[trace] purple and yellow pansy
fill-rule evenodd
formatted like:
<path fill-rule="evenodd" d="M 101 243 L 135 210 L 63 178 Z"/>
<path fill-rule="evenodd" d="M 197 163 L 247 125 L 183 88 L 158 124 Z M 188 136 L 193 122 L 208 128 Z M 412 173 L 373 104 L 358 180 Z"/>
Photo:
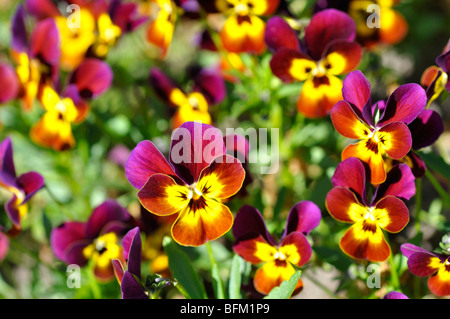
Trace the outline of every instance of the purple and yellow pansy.
<path fill-rule="evenodd" d="M 372 105 L 371 96 L 371 87 L 369 82 L 359 70 L 352 72 L 345 78 L 342 91 L 344 100 L 339 101 L 333 108 L 331 114 L 331 119 L 336 130 L 345 137 L 359 141 L 346 147 L 341 154 L 342 160 L 352 157 L 356 157 L 369 165 L 371 172 L 371 184 L 381 184 L 386 180 L 385 158 L 401 159 L 411 150 L 412 142 L 411 132 L 407 125 L 411 123 L 425 108 L 427 99 L 424 89 L 419 85 L 415 83 L 400 85 L 389 97 L 386 103 L 381 101 Z"/>
<path fill-rule="evenodd" d="M 263 217 L 257 209 L 249 205 L 245 205 L 238 211 L 233 228 L 233 234 L 235 238 L 233 246 L 234 252 L 250 263 L 258 266 L 253 281 L 255 289 L 260 293 L 266 295 L 274 288 L 278 286 L 285 280 L 289 280 L 294 273 L 297 267 L 302 267 L 309 261 L 312 254 L 311 246 L 306 237 L 311 231 L 319 225 L 321 217 L 320 209 L 313 203 L 309 201 L 301 201 L 292 207 L 287 218 L 287 222 L 286 227 L 278 243 L 268 231 Z M 295 289 L 297 293 L 304 287 L 301 278 L 297 284 Z"/>
<path fill-rule="evenodd" d="M 235 158 L 226 154 L 226 148 L 220 131 L 210 125 L 194 122 L 186 122 L 173 132 L 170 150 L 169 161 L 165 158 L 152 142 L 147 140 L 141 142 L 133 149 L 127 162 L 125 170 L 127 178 L 133 186 L 139 190 L 138 197 L 143 207 L 152 213 L 159 216 L 178 215 L 171 229 L 172 236 L 179 244 L 187 246 L 198 246 L 220 237 L 230 230 L 233 223 L 233 215 L 228 208 L 222 201 L 236 194 L 242 186 L 245 176 L 245 172 L 240 162 Z"/>
<path fill-rule="evenodd" d="M 358 66 L 362 56 L 362 50 L 360 45 L 354 41 L 355 37 L 355 23 L 346 13 L 333 9 L 328 9 L 314 15 L 304 32 L 304 39 L 300 41 L 295 30 L 291 28 L 287 21 L 280 17 L 273 17 L 268 21 L 265 34 L 265 42 L 274 53 L 270 63 L 273 74 L 286 83 L 297 81 L 304 83 L 297 103 L 297 110 L 309 118 L 319 118 L 328 115 L 335 104 L 342 99 L 342 81 L 338 76 L 353 70 Z"/>
<path fill-rule="evenodd" d="M 409 211 L 403 200 L 409 200 L 415 193 L 415 178 L 407 164 L 398 164 L 390 170 L 384 183 L 378 185 L 371 200 L 367 200 L 368 188 L 367 182 L 370 178 L 370 171 L 366 165 L 357 158 L 351 157 L 339 163 L 332 178 L 333 187 L 326 196 L 326 207 L 331 216 L 338 221 L 352 224 L 341 239 L 339 245 L 343 252 L 355 259 L 363 259 L 375 262 L 385 261 L 390 255 L 391 250 L 383 234 L 383 230 L 392 233 L 399 233 L 409 222 Z"/>
<path fill-rule="evenodd" d="M 22 174 L 17 176 L 13 159 L 13 150 L 11 138 L 9 136 L 0 143 L 0 186 L 10 192 L 12 195 L 9 201 L 5 203 L 5 211 L 12 224 L 8 234 L 15 235 L 22 230 L 21 221 L 26 217 L 28 210 L 28 202 L 38 191 L 44 187 L 44 179 L 41 174 L 33 171 Z"/>
<path fill-rule="evenodd" d="M 96 277 L 100 280 L 105 281 L 109 281 L 114 278 L 114 270 L 111 261 L 115 259 L 123 260 L 121 239 L 131 227 L 133 222 L 132 217 L 124 207 L 114 200 L 107 200 L 95 208 L 89 218 L 86 222 L 76 221 L 65 222 L 52 230 L 50 241 L 53 252 L 57 258 L 67 264 L 76 264 L 81 267 L 85 266 L 91 261 L 93 266 L 93 270 Z"/>
<path fill-rule="evenodd" d="M 450 295 L 450 249 L 443 250 L 442 253 L 431 252 L 417 246 L 408 243 L 401 245 L 401 250 L 404 256 L 408 258 L 408 262 L 407 263 L 409 271 L 414 275 L 420 277 L 428 277 L 428 287 L 431 292 L 437 296 L 441 297 Z M 448 242 L 446 246 L 450 246 Z"/>

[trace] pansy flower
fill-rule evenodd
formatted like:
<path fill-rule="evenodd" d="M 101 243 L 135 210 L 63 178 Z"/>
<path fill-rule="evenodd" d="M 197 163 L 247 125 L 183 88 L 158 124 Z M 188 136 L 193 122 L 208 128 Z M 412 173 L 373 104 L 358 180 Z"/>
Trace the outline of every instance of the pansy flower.
<path fill-rule="evenodd" d="M 3 232 L 4 230 L 2 226 L 0 224 L 0 262 L 4 260 L 6 257 L 9 251 L 9 248 L 10 244 L 8 236 Z"/>
<path fill-rule="evenodd" d="M 401 245 L 401 250 L 404 256 L 408 258 L 407 264 L 410 272 L 414 275 L 420 277 L 428 277 L 428 287 L 433 294 L 441 297 L 450 295 L 450 250 L 445 250 L 441 253 L 431 252 L 411 244 L 408 243 Z"/>
<path fill-rule="evenodd" d="M 321 217 L 320 209 L 313 203 L 309 201 L 301 201 L 293 206 L 288 215 L 286 227 L 279 241 L 275 240 L 268 231 L 262 215 L 256 208 L 248 205 L 242 207 L 237 214 L 233 230 L 235 241 L 233 245 L 233 250 L 245 260 L 259 267 L 256 272 L 253 281 L 255 289 L 260 293 L 266 295 L 274 288 L 278 286 L 285 280 L 289 280 L 295 272 L 295 267 L 301 267 L 307 263 L 311 257 L 312 251 L 311 247 L 306 237 L 313 229 L 319 225 Z M 294 289 L 298 292 L 304 287 L 301 278 Z"/>
<path fill-rule="evenodd" d="M 16 98 L 19 91 L 19 80 L 14 68 L 8 64 L 0 62 L 0 86 L 2 89 L 0 92 L 0 104 L 6 103 L 15 98 Z"/>
<path fill-rule="evenodd" d="M 227 154 L 222 135 L 219 130 L 209 125 L 195 122 L 186 122 L 173 132 L 170 149 L 169 160 L 165 158 L 152 142 L 146 140 L 141 142 L 133 149 L 127 162 L 125 170 L 127 178 L 134 187 L 139 189 L 138 197 L 143 207 L 153 214 L 160 216 L 166 216 L 174 214 L 178 216 L 172 226 L 171 230 L 172 236 L 179 244 L 187 246 L 198 246 L 220 237 L 230 230 L 233 223 L 233 216 L 228 207 L 221 202 L 237 193 L 240 189 L 245 177 L 245 172 L 240 162 L 235 158 Z"/>
<path fill-rule="evenodd" d="M 331 8 L 335 8 L 347 12 L 356 23 L 356 27 L 357 35 L 356 40 L 367 48 L 372 48 L 378 45 L 393 45 L 399 43 L 404 39 L 408 32 L 409 27 L 408 23 L 404 17 L 395 7 L 401 0 L 319 0 L 316 5 L 315 10 L 321 10 Z"/>
<path fill-rule="evenodd" d="M 382 298 L 385 299 L 409 299 L 409 297 L 404 294 L 400 292 L 394 291 L 392 291 L 388 293 Z"/>
<path fill-rule="evenodd" d="M 266 25 L 264 21 L 261 17 L 269 16 L 277 10 L 280 0 L 217 0 L 213 1 L 203 0 L 198 1 L 208 13 L 222 13 L 226 16 L 226 20 L 219 33 L 223 47 L 227 51 L 235 53 L 250 53 L 261 54 L 265 51 L 266 47 L 264 40 L 264 33 Z"/>
<path fill-rule="evenodd" d="M 39 145 L 59 151 L 66 150 L 74 147 L 76 142 L 72 132 L 72 124 L 80 123 L 85 120 L 89 110 L 89 99 L 94 98 L 109 88 L 112 80 L 112 72 L 108 64 L 102 61 L 95 59 L 86 59 L 69 77 L 68 86 L 64 89 L 62 93 L 58 93 L 52 86 L 46 85 L 40 90 L 39 99 L 44 108 L 45 112 L 39 121 L 34 124 L 30 132 L 31 138 Z"/>
<path fill-rule="evenodd" d="M 409 167 L 405 164 L 399 164 L 393 167 L 388 174 L 385 182 L 377 186 L 371 200 L 367 200 L 368 189 L 366 180 L 370 179 L 370 172 L 364 164 L 359 159 L 352 157 L 339 163 L 332 178 L 333 187 L 326 196 L 326 207 L 331 216 L 338 221 L 352 224 L 341 239 L 339 245 L 343 252 L 356 259 L 364 259 L 374 262 L 384 261 L 390 256 L 391 251 L 382 230 L 392 233 L 398 233 L 409 223 L 409 210 L 403 201 L 411 198 L 415 192 L 414 177 Z"/>
<path fill-rule="evenodd" d="M 141 283 L 141 268 L 142 246 L 141 237 L 139 227 L 136 227 L 127 232 L 122 241 L 123 253 L 123 259 L 113 259 L 112 262 L 116 278 L 121 286 L 122 299 L 148 299 L 148 296 Z"/>
<path fill-rule="evenodd" d="M 170 106 L 176 109 L 172 119 L 172 126 L 174 129 L 180 126 L 185 122 L 193 121 L 200 122 L 207 124 L 212 124 L 212 120 L 209 111 L 209 107 L 219 103 L 225 98 L 226 90 L 224 81 L 216 72 L 206 69 L 201 70 L 193 79 L 194 86 L 191 92 L 186 93 L 158 68 L 152 68 L 150 75 L 150 82 L 156 93 L 160 98 Z"/>
<path fill-rule="evenodd" d="M 265 36 L 265 40 L 269 47 L 274 53 L 270 63 L 273 74 L 286 83 L 297 81 L 304 82 L 297 104 L 297 110 L 309 118 L 316 118 L 328 115 L 335 103 L 342 99 L 342 80 L 337 76 L 345 74 L 356 68 L 360 61 L 362 56 L 361 46 L 354 41 L 355 35 L 355 23 L 346 13 L 333 9 L 328 9 L 314 15 L 305 30 L 304 39 L 300 42 L 294 29 L 281 17 L 273 17 L 268 21 Z"/>
<path fill-rule="evenodd" d="M 450 83 L 449 79 L 450 67 L 450 40 L 449 40 L 443 51 L 443 53 L 436 58 L 436 64 L 438 65 L 433 65 L 427 68 L 422 75 L 420 82 L 421 84 L 426 90 L 428 101 L 427 108 L 439 97 L 444 90 L 444 89 L 448 92 L 450 92 Z"/>
<path fill-rule="evenodd" d="M 10 233 L 15 234 L 21 230 L 21 221 L 25 218 L 28 211 L 28 202 L 36 193 L 38 191 L 44 187 L 44 178 L 39 173 L 32 171 L 17 176 L 13 160 L 13 149 L 11 139 L 8 137 L 1 142 L 0 147 L 0 186 L 6 189 L 12 193 L 11 199 L 5 203 L 5 211 L 12 223 Z"/>
<path fill-rule="evenodd" d="M 12 19 L 12 27 L 11 50 L 12 56 L 16 63 L 16 71 L 19 81 L 19 87 L 18 98 L 22 100 L 26 110 L 31 108 L 40 88 L 43 84 L 55 81 L 58 76 L 58 70 L 61 53 L 60 50 L 60 42 L 57 27 L 53 19 L 45 19 L 36 23 L 31 35 L 28 34 L 25 21 L 26 17 L 24 8 L 19 5 Z"/>
<path fill-rule="evenodd" d="M 101 280 L 108 281 L 114 278 L 114 271 L 111 260 L 116 259 L 123 260 L 122 249 L 120 242 L 121 238 L 130 228 L 132 220 L 127 210 L 114 200 L 107 200 L 95 208 L 92 213 L 87 222 L 73 221 L 65 222 L 52 230 L 50 239 L 52 249 L 56 257 L 67 264 L 76 264 L 83 268 L 92 259 L 94 270 L 94 274 Z"/>
<path fill-rule="evenodd" d="M 380 184 L 386 180 L 385 160 L 388 157 L 394 159 L 401 159 L 410 151 L 412 144 L 411 132 L 407 125 L 413 121 L 422 112 L 426 105 L 426 93 L 420 85 L 414 83 L 401 85 L 389 97 L 386 103 L 382 102 L 371 104 L 371 88 L 370 84 L 363 74 L 358 70 L 352 72 L 345 78 L 342 91 L 343 99 L 334 106 L 331 113 L 331 119 L 336 130 L 342 135 L 350 139 L 359 140 L 357 143 L 348 145 L 342 152 L 342 160 L 352 157 L 356 157 L 369 165 L 371 172 L 371 184 Z"/>

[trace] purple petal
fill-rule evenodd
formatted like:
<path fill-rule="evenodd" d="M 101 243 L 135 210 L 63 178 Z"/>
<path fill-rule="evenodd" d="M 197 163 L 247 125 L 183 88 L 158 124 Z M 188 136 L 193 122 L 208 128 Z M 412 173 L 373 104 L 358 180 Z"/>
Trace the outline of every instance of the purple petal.
<path fill-rule="evenodd" d="M 144 186 L 149 177 L 156 173 L 160 173 L 168 175 L 176 175 L 172 167 L 166 159 L 153 143 L 147 140 L 146 140 L 139 143 L 131 152 L 125 166 L 125 173 L 129 181 L 135 188 L 140 189 Z"/>
<path fill-rule="evenodd" d="M 164 101 L 174 106 L 170 99 L 170 96 L 173 90 L 178 87 L 163 71 L 158 68 L 152 68 L 150 72 L 150 83 L 153 88 L 158 96 L 160 98 Z"/>
<path fill-rule="evenodd" d="M 393 291 L 388 293 L 382 298 L 385 299 L 410 299 L 404 294 L 399 292 Z"/>
<path fill-rule="evenodd" d="M 86 238 L 94 239 L 100 235 L 105 227 L 107 227 L 109 223 L 116 222 L 123 222 L 127 220 L 130 216 L 126 209 L 114 200 L 107 200 L 94 209 L 86 224 L 85 234 Z M 109 230 L 112 231 L 111 227 Z"/>
<path fill-rule="evenodd" d="M 130 32 L 134 30 L 141 25 L 146 22 L 149 18 L 144 16 L 140 16 L 138 12 L 138 8 L 137 4 L 133 3 L 124 3 L 122 4 L 120 0 L 112 0 L 110 6 L 109 14 L 114 24 L 120 27 L 123 33 Z"/>
<path fill-rule="evenodd" d="M 16 11 L 12 18 L 11 25 L 12 32 L 11 39 L 11 49 L 16 52 L 28 52 L 28 37 L 25 22 L 25 12 L 23 7 L 19 6 Z"/>
<path fill-rule="evenodd" d="M 440 257 L 438 255 L 428 252 L 417 252 L 409 256 L 407 264 L 408 264 L 408 268 L 413 275 L 420 277 L 426 277 L 430 276 L 437 271 L 437 269 L 429 266 L 432 258 Z"/>
<path fill-rule="evenodd" d="M 323 54 L 331 43 L 337 40 L 342 40 L 353 41 L 356 33 L 356 26 L 354 21 L 350 16 L 343 12 L 335 9 L 327 9 L 315 14 L 312 18 L 310 23 L 305 30 L 305 42 L 308 50 L 312 58 L 317 61 L 321 59 Z"/>
<path fill-rule="evenodd" d="M 22 204 L 27 202 L 33 195 L 45 186 L 45 182 L 43 176 L 36 172 L 29 172 L 23 174 L 17 179 L 17 183 L 20 189 L 24 191 L 25 193 L 25 198 L 22 203 Z"/>
<path fill-rule="evenodd" d="M 289 234 L 293 232 L 300 232 L 306 235 L 319 225 L 321 218 L 321 212 L 318 206 L 314 203 L 310 201 L 301 201 L 294 205 L 291 209 L 288 216 L 286 228 L 282 237 L 282 238 Z"/>
<path fill-rule="evenodd" d="M 123 238 L 122 242 L 124 257 L 127 262 L 127 268 L 129 272 L 139 278 L 141 278 L 141 258 L 142 246 L 139 227 L 135 227 L 128 232 Z"/>
<path fill-rule="evenodd" d="M 189 185 L 197 181 L 202 170 L 206 167 L 217 157 L 227 153 L 221 132 L 216 128 L 210 125 L 196 122 L 186 122 L 173 132 L 170 150 L 170 161 L 174 166 L 177 174 Z"/>
<path fill-rule="evenodd" d="M 86 247 L 93 242 L 91 241 L 87 239 L 75 242 L 68 246 L 68 247 L 65 254 L 64 261 L 65 263 L 70 264 L 75 264 L 81 267 L 85 266 L 88 262 L 88 258 L 87 260 L 86 257 L 83 252 Z"/>
<path fill-rule="evenodd" d="M 389 123 L 396 122 L 403 122 L 408 124 L 414 120 L 424 109 L 427 103 L 426 91 L 419 85 L 415 83 L 408 84 L 405 84 L 397 88 L 389 97 L 385 109 L 385 111 L 377 124 L 379 128 Z"/>
<path fill-rule="evenodd" d="M 19 92 L 19 81 L 16 73 L 13 67 L 7 64 L 0 62 L 0 87 L 2 88 L 0 91 L 0 104 L 8 102 L 13 99 L 16 98 Z"/>
<path fill-rule="evenodd" d="M 67 251 L 74 243 L 85 240 L 84 231 L 85 223 L 81 222 L 65 222 L 51 231 L 50 241 L 53 252 L 57 258 L 67 263 L 66 256 Z"/>
<path fill-rule="evenodd" d="M 210 69 L 203 69 L 194 79 L 195 84 L 193 90 L 202 93 L 205 97 L 210 105 L 217 104 L 223 101 L 226 96 L 226 91 L 225 82 L 223 78 L 217 71 Z"/>
<path fill-rule="evenodd" d="M 424 161 L 416 154 L 412 151 L 410 151 L 407 155 L 411 161 L 412 162 L 411 169 L 413 174 L 416 178 L 420 178 L 423 177 L 426 171 L 426 165 Z"/>
<path fill-rule="evenodd" d="M 250 148 L 250 144 L 248 140 L 245 136 L 236 134 L 225 135 L 223 139 L 228 154 L 235 157 L 242 163 L 246 163 L 248 156 Z"/>
<path fill-rule="evenodd" d="M 246 240 L 250 239 L 255 238 L 261 235 L 267 242 L 274 246 L 276 245 L 276 243 L 268 231 L 263 217 L 259 211 L 255 208 L 249 205 L 245 205 L 240 208 L 236 216 L 232 230 L 235 240 L 235 245 L 240 241 Z"/>
<path fill-rule="evenodd" d="M 38 58 L 45 63 L 49 65 L 54 66 L 59 65 L 60 57 L 61 53 L 60 48 L 60 39 L 59 32 L 54 19 L 48 17 L 48 19 L 38 22 L 33 31 L 30 42 L 30 48 L 32 56 Z"/>
<path fill-rule="evenodd" d="M 124 269 L 122 264 L 120 260 L 116 259 L 112 259 L 111 261 L 116 278 L 120 284 L 123 278 L 125 270 Z"/>
<path fill-rule="evenodd" d="M 275 52 L 282 48 L 287 48 L 299 51 L 300 49 L 298 35 L 289 25 L 283 18 L 277 16 L 270 18 L 267 22 L 265 32 L 265 41 L 267 45 L 271 50 Z"/>
<path fill-rule="evenodd" d="M 0 232 L 0 263 L 5 258 L 8 253 L 9 249 L 9 239 L 7 235 L 2 232 Z"/>
<path fill-rule="evenodd" d="M 122 296 L 123 299 L 148 299 L 148 297 L 145 292 L 141 285 L 139 284 L 130 272 L 126 271 L 121 282 L 121 286 Z"/>
<path fill-rule="evenodd" d="M 372 203 L 374 204 L 383 198 L 387 196 L 391 196 L 398 197 L 402 199 L 409 200 L 415 193 L 415 177 L 412 172 L 409 166 L 405 164 L 396 164 L 388 173 L 385 181 L 377 187 Z"/>
<path fill-rule="evenodd" d="M 351 157 L 339 163 L 331 180 L 334 187 L 344 187 L 350 190 L 359 197 L 359 200 L 365 203 L 366 197 L 366 182 L 369 177 L 369 173 L 363 163 L 358 158 Z"/>
<path fill-rule="evenodd" d="M 409 129 L 410 129 L 413 141 L 412 147 L 414 150 L 418 150 L 434 143 L 444 131 L 444 125 L 441 116 L 436 112 L 430 109 L 425 109 L 417 118 L 408 125 Z"/>
<path fill-rule="evenodd" d="M 415 245 L 408 243 L 400 245 L 400 249 L 403 255 L 408 258 L 413 254 L 417 252 L 420 252 L 429 253 L 428 251 Z"/>
<path fill-rule="evenodd" d="M 373 117 L 371 107 L 371 87 L 370 83 L 361 71 L 357 70 L 349 73 L 346 77 L 343 82 L 343 87 L 342 92 L 344 100 L 350 103 L 353 107 L 358 116 L 362 117 L 369 124 L 373 125 Z"/>
<path fill-rule="evenodd" d="M 86 99 L 94 98 L 103 93 L 111 86 L 112 81 L 113 77 L 113 73 L 111 68 L 108 63 L 98 59 L 93 58 L 89 58 L 84 60 L 82 64 L 74 71 L 71 77 L 70 82 L 75 84 L 80 92 L 80 96 Z"/>
<path fill-rule="evenodd" d="M 0 147 L 0 182 L 5 185 L 15 187 L 17 188 L 16 177 L 16 173 L 14 164 L 13 159 L 13 151 L 11 139 L 12 138 L 8 137 L 1 142 Z"/>
<path fill-rule="evenodd" d="M 13 195 L 9 201 L 5 203 L 5 210 L 8 217 L 16 228 L 20 228 L 21 222 L 20 224 L 21 217 L 20 219 L 19 205 L 17 203 L 17 199 L 16 195 Z"/>
<path fill-rule="evenodd" d="M 450 71 L 450 51 L 448 51 L 440 55 L 436 58 L 436 63 L 444 72 L 448 74 Z M 449 42 L 450 44 L 450 41 Z"/>

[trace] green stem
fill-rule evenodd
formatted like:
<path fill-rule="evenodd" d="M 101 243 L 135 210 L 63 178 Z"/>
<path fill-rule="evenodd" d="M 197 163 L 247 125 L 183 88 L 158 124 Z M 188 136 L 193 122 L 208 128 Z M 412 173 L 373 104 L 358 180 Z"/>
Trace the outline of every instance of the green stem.
<path fill-rule="evenodd" d="M 206 245 L 211 265 L 211 270 L 213 281 L 214 290 L 216 295 L 217 300 L 218 299 L 225 299 L 225 292 L 223 283 L 220 276 L 218 265 L 214 257 L 214 255 L 209 241 L 208 243 L 207 241 Z"/>
<path fill-rule="evenodd" d="M 87 268 L 86 271 L 88 278 L 89 283 L 94 299 L 102 299 L 102 294 L 101 289 L 96 278 L 94 274 L 94 269 L 95 265 L 91 260 L 89 263 Z"/>
<path fill-rule="evenodd" d="M 317 280 L 307 272 L 303 271 L 305 272 L 302 272 L 302 276 L 304 276 L 307 278 L 317 286 L 321 289 L 328 295 L 332 298 L 335 299 L 339 299 L 339 297 L 332 291 L 327 287 Z"/>
<path fill-rule="evenodd" d="M 420 224 L 422 205 L 422 181 L 420 178 L 416 179 L 416 192 L 415 197 L 416 195 L 415 202 L 416 205 L 415 210 L 416 217 L 415 224 L 415 228 L 417 235 L 420 231 Z"/>
<path fill-rule="evenodd" d="M 428 169 L 425 171 L 425 175 L 435 189 L 444 201 L 444 202 L 446 205 L 450 205 L 450 197 L 448 193 L 446 191 L 440 184 L 438 181 L 431 172 Z"/>
<path fill-rule="evenodd" d="M 392 252 L 389 258 L 390 272 L 390 277 L 391 285 L 393 286 L 394 290 L 399 290 L 400 288 L 400 283 L 399 279 L 398 270 L 395 264 L 394 258 L 394 254 L 393 256 Z"/>

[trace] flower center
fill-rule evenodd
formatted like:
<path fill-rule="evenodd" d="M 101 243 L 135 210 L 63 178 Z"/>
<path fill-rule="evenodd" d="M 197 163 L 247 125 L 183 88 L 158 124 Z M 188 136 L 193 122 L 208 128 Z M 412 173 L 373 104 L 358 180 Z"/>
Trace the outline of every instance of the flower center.
<path fill-rule="evenodd" d="M 197 183 L 195 183 L 190 186 L 189 187 L 188 199 L 190 200 L 191 199 L 196 200 L 203 196 L 203 193 L 196 188 Z"/>
<path fill-rule="evenodd" d="M 287 259 L 287 257 L 284 253 L 279 250 L 277 250 L 274 256 L 275 259 L 283 261 Z"/>
<path fill-rule="evenodd" d="M 245 16 L 249 14 L 249 6 L 246 4 L 242 3 L 238 3 L 235 7 L 235 12 L 239 15 L 241 16 Z"/>

